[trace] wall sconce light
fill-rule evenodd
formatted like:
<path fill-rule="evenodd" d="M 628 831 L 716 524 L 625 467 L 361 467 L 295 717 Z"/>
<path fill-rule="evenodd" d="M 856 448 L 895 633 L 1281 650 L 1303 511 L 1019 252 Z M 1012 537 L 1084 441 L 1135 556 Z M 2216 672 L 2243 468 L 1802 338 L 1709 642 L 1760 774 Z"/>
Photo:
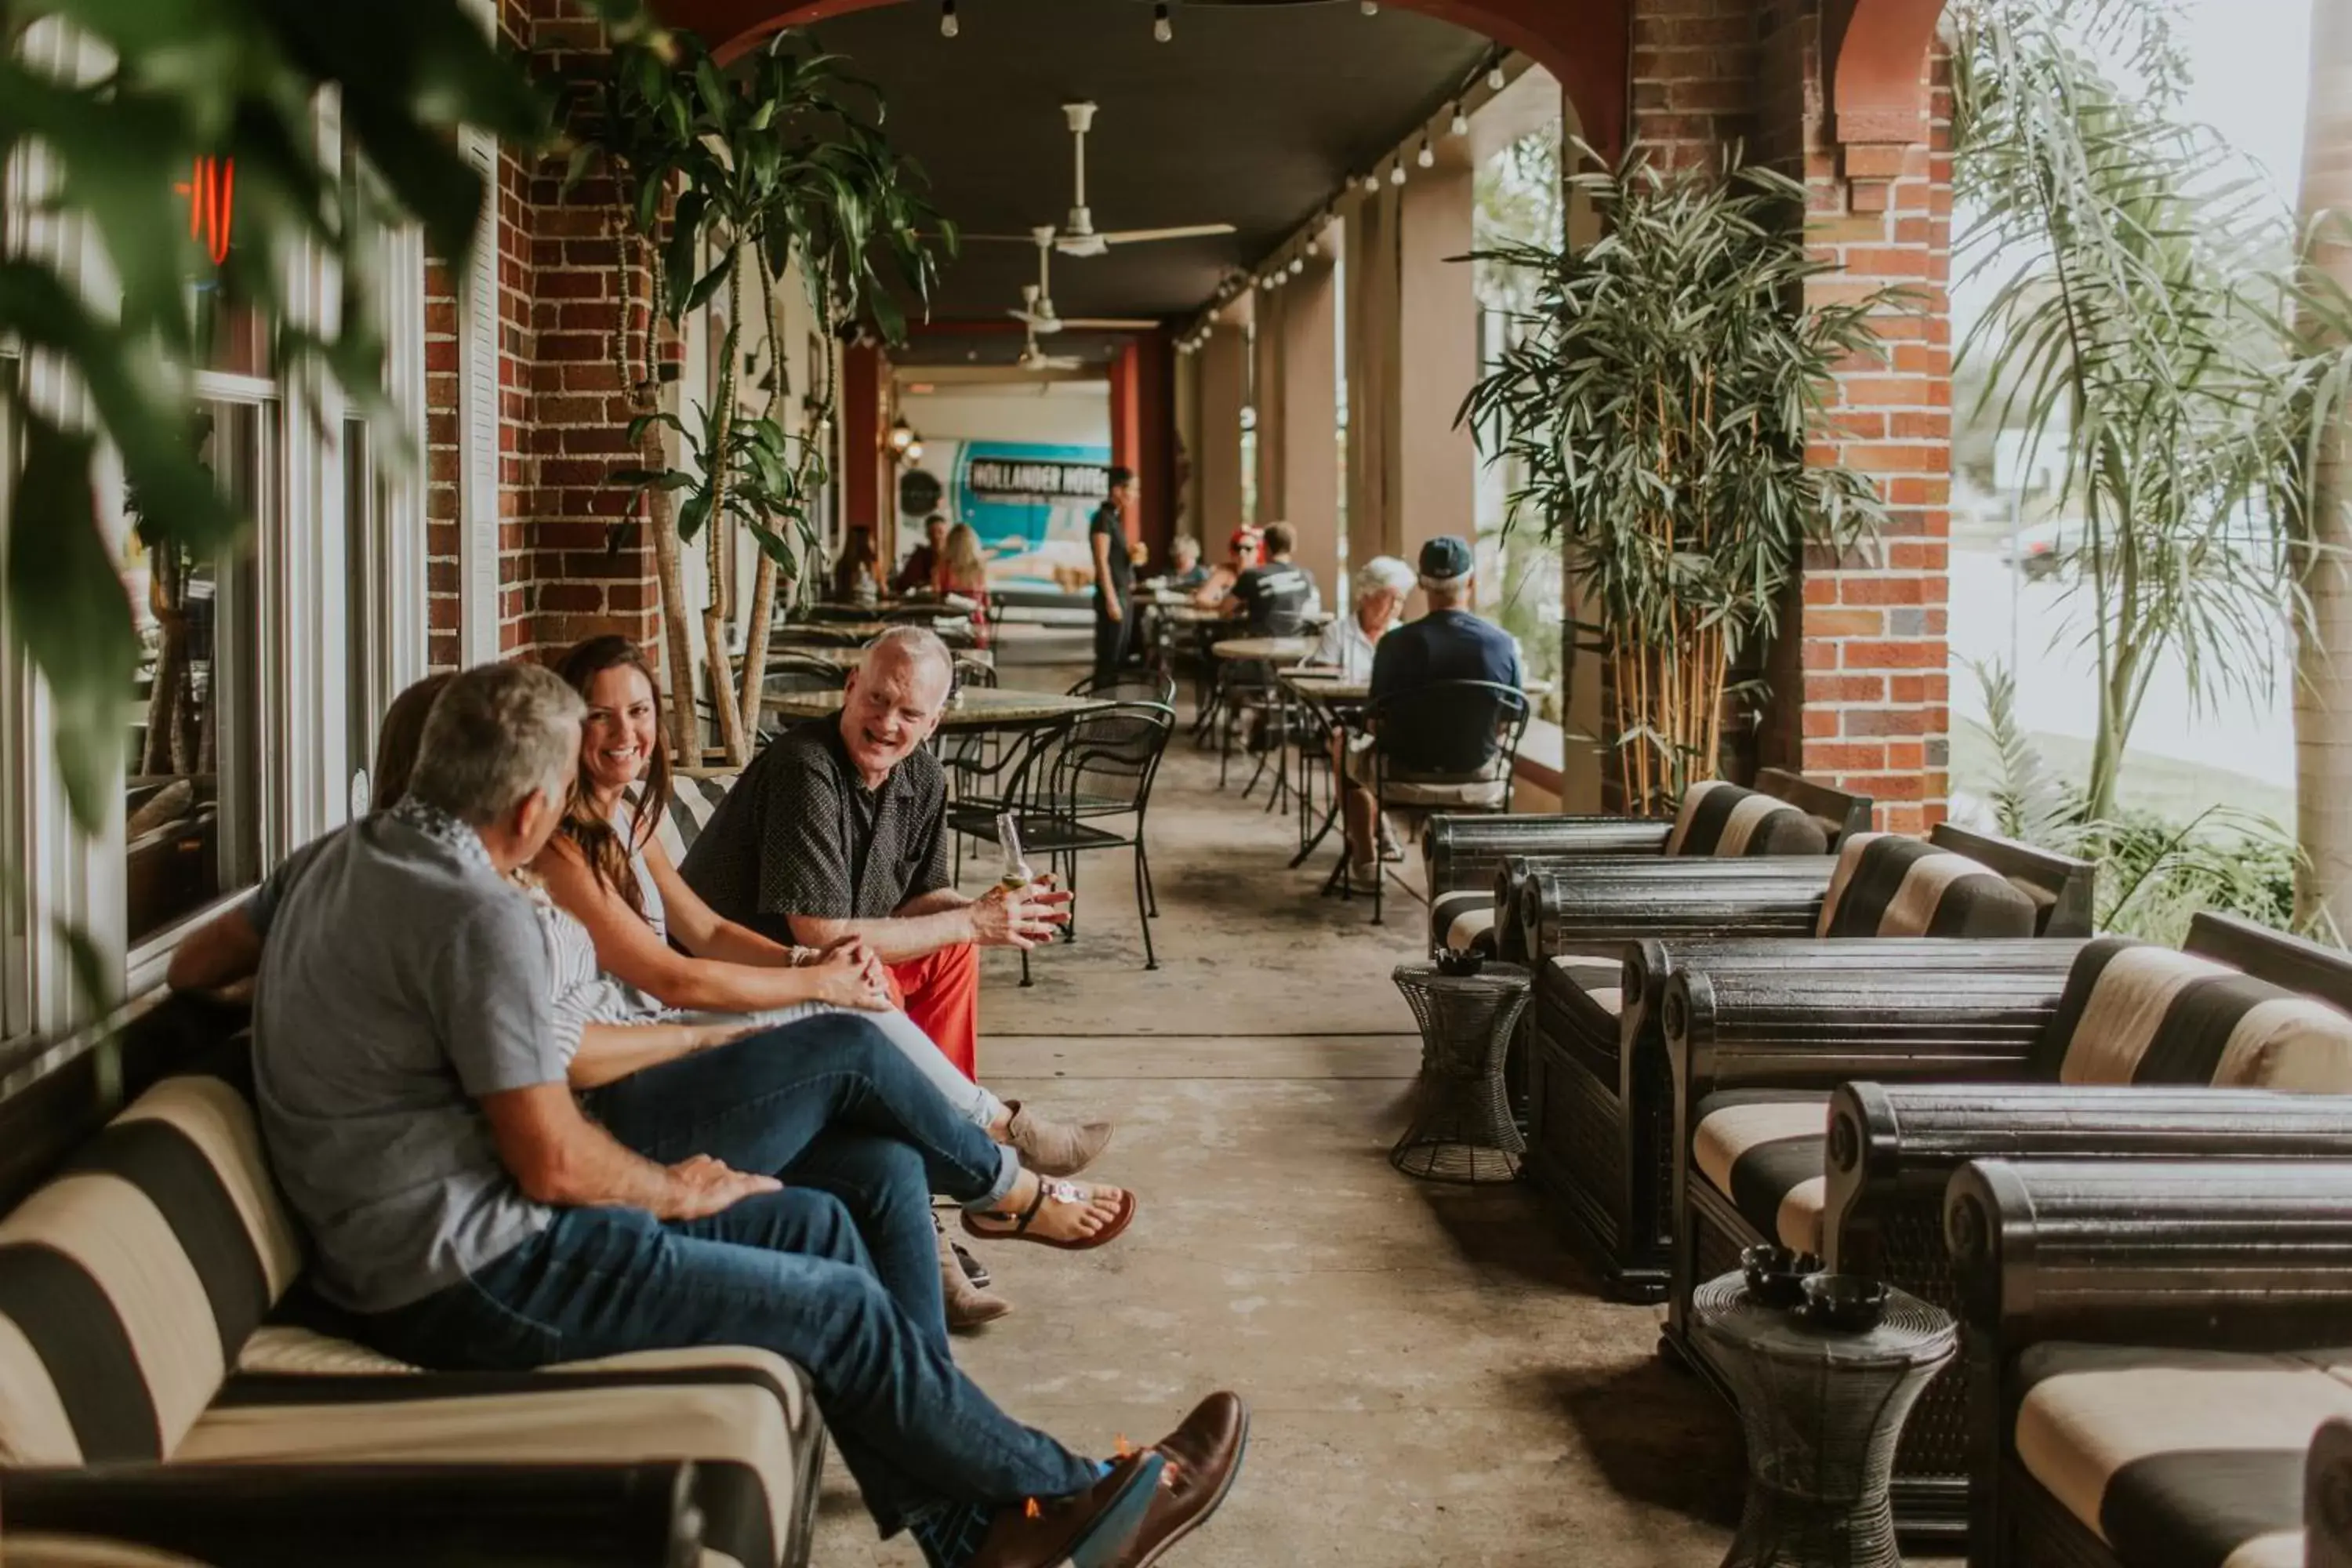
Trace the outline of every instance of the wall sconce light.
<path fill-rule="evenodd" d="M 902 415 L 895 420 L 887 437 L 888 444 L 893 452 L 903 455 L 919 443 L 919 437 Z"/>

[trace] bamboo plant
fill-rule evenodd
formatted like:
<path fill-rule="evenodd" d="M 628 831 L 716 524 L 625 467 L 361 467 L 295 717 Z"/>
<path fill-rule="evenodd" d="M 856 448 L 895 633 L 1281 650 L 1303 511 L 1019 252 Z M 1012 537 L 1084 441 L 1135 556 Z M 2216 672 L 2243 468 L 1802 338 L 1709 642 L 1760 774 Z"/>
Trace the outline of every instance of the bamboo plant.
<path fill-rule="evenodd" d="M 722 746 L 731 766 L 748 761 L 764 674 L 767 632 L 780 583 L 797 583 L 816 543 L 810 508 L 827 479 L 821 431 L 831 416 L 834 388 L 828 363 L 806 405 L 808 434 L 788 433 L 774 416 L 787 393 L 776 294 L 782 279 L 797 272 L 815 316 L 830 329 L 868 317 L 887 339 L 902 336 L 905 317 L 893 289 L 926 301 L 937 273 L 930 233 L 952 254 L 953 232 L 923 198 L 920 171 L 889 146 L 873 90 L 843 73 L 836 57 L 803 54 L 782 35 L 743 65 L 722 71 L 691 33 L 670 34 L 667 57 L 624 47 L 585 100 L 571 174 L 575 181 L 601 158 L 614 178 L 623 321 L 614 352 L 637 411 L 629 430 L 638 460 L 613 476 L 648 500 L 670 661 L 682 685 L 692 669 L 680 553 L 699 536 L 709 553 L 710 596 L 703 610 L 703 653 Z M 725 289 L 728 309 L 713 395 L 689 426 L 666 400 L 658 340 Z M 761 547 L 740 686 L 728 656 L 726 629 L 733 618 L 723 567 L 727 520 L 743 523 Z M 766 405 L 756 416 L 740 412 L 746 288 L 755 289 L 770 343 Z M 681 691 L 671 704 L 674 752 L 698 761 L 690 707 Z M 638 272 L 650 275 L 647 326 L 640 337 L 630 331 Z M 667 461 L 665 431 L 682 438 L 689 466 Z"/>
<path fill-rule="evenodd" d="M 1884 507 L 1869 481 L 1846 468 L 1806 459 L 1833 369 L 1876 348 L 1871 316 L 1900 305 L 1889 291 L 1829 303 L 1803 303 L 1804 284 L 1829 268 L 1802 247 L 1803 190 L 1782 174 L 1728 157 L 1719 170 L 1663 169 L 1636 146 L 1615 169 L 1595 166 L 1568 182 L 1601 217 L 1603 237 L 1587 245 L 1495 247 L 1471 258 L 1530 273 L 1532 304 L 1514 313 L 1512 344 L 1462 405 L 1487 456 L 1514 460 L 1507 529 L 1533 526 L 1565 544 L 1566 566 L 1591 618 L 1576 628 L 1607 651 L 1612 707 L 1610 742 L 1629 810 L 1667 808 L 1687 784 L 1717 772 L 1734 660 L 1776 629 L 1779 611 L 1808 546 L 1843 555 L 1881 526 Z"/>

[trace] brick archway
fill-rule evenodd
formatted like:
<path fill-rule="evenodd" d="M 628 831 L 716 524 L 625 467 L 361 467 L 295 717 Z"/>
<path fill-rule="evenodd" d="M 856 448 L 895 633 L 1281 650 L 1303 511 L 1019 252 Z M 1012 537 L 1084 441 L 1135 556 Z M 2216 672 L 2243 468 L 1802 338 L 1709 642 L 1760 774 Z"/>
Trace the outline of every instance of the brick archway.
<path fill-rule="evenodd" d="M 1400 6 L 1475 31 L 1528 55 L 1552 73 L 1573 103 L 1586 141 L 1613 157 L 1626 134 L 1631 0 L 1391 0 Z M 896 4 L 901 0 L 670 0 L 659 7 L 668 21 L 698 31 L 724 59 L 782 27 Z"/>

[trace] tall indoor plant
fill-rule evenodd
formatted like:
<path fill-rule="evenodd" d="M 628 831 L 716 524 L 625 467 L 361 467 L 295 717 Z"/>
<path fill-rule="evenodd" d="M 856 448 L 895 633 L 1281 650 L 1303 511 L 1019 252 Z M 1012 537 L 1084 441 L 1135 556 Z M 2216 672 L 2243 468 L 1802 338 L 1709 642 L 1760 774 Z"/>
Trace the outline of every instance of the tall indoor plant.
<path fill-rule="evenodd" d="M 1511 346 L 1463 405 L 1487 453 L 1514 462 L 1509 527 L 1536 526 L 1566 544 L 1566 566 L 1592 620 L 1579 627 L 1607 650 L 1612 706 L 1611 742 L 1628 807 L 1653 810 L 1717 768 L 1731 662 L 1752 641 L 1770 635 L 1804 546 L 1850 551 L 1878 527 L 1884 510 L 1869 481 L 1845 468 L 1806 461 L 1833 367 L 1875 347 L 1870 317 L 1897 303 L 1884 290 L 1859 300 L 1803 304 L 1803 284 L 1828 268 L 1802 247 L 1803 190 L 1780 174 L 1730 159 L 1718 170 L 1662 168 L 1638 146 L 1615 169 L 1595 168 L 1569 182 L 1601 219 L 1602 237 L 1586 245 L 1500 247 L 1475 258 L 1533 274 L 1533 303 L 1518 314 Z"/>
<path fill-rule="evenodd" d="M 682 683 L 692 668 L 679 554 L 700 535 L 711 552 L 710 597 L 704 609 L 704 654 L 723 747 L 734 765 L 748 760 L 764 670 L 766 631 L 780 576 L 797 580 L 814 541 L 809 506 L 826 479 L 822 436 L 835 396 L 828 366 L 817 367 L 803 434 L 788 433 L 774 417 L 786 388 L 777 297 L 782 279 L 798 274 L 816 319 L 830 328 L 867 317 L 887 339 L 901 335 L 905 318 L 893 289 L 926 301 L 937 273 L 932 235 L 951 252 L 954 234 L 923 197 L 920 169 L 890 147 L 873 90 L 844 74 L 835 57 L 805 53 L 785 34 L 747 60 L 722 71 L 693 34 L 678 31 L 665 39 L 665 52 L 616 48 L 608 71 L 575 104 L 574 179 L 601 159 L 613 177 L 622 300 L 632 300 L 640 262 L 651 279 L 647 329 L 633 334 L 625 310 L 614 352 L 637 411 L 629 431 L 639 459 L 613 476 L 648 499 L 670 660 Z M 658 371 L 660 329 L 673 332 L 725 289 L 728 305 L 712 397 L 689 425 L 672 405 Z M 745 524 L 761 548 L 740 688 L 728 657 L 725 630 L 732 617 L 720 563 L 728 519 Z M 766 400 L 757 416 L 740 411 L 746 286 L 756 291 L 769 341 Z M 672 702 L 674 750 L 694 757 L 690 703 Z M 687 467 L 667 461 L 665 431 L 681 437 Z"/>

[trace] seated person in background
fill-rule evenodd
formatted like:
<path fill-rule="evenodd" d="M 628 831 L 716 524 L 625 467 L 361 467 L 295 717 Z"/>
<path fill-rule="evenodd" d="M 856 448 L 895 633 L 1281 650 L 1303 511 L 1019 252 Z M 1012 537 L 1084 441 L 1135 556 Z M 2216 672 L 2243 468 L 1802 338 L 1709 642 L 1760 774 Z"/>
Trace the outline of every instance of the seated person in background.
<path fill-rule="evenodd" d="M 1247 633 L 1253 637 L 1294 637 L 1302 631 L 1305 616 L 1318 597 L 1311 576 L 1292 561 L 1296 532 L 1286 522 L 1268 523 L 1263 533 L 1265 561 L 1241 573 L 1223 608 L 1227 618 L 1246 618 Z"/>
<path fill-rule="evenodd" d="M 1430 606 L 1427 614 L 1388 633 L 1377 643 L 1370 681 L 1370 700 L 1374 701 L 1443 681 L 1479 679 L 1517 689 L 1523 683 L 1517 643 L 1507 632 L 1472 613 L 1475 558 L 1469 543 L 1456 536 L 1440 536 L 1429 540 L 1421 552 L 1418 581 Z M 1370 746 L 1353 747 L 1345 754 L 1343 801 L 1351 885 L 1364 890 L 1375 886 L 1380 873 L 1375 841 L 1380 814 L 1372 791 L 1374 762 Z"/>
<path fill-rule="evenodd" d="M 908 1015 L 967 1077 L 976 1076 L 979 945 L 1034 947 L 1066 921 L 1069 894 L 1045 882 L 967 899 L 950 882 L 943 768 L 924 743 L 935 731 L 950 687 L 952 656 L 934 632 L 895 626 L 876 640 L 847 685 L 840 714 L 796 724 L 757 754 L 709 820 L 680 868 L 684 881 L 718 917 L 781 943 L 818 945 L 859 937 L 882 960 Z"/>
<path fill-rule="evenodd" d="M 1301 666 L 1338 670 L 1350 681 L 1370 681 L 1376 644 L 1396 625 L 1404 602 L 1415 585 L 1414 573 L 1402 560 L 1386 555 L 1371 558 L 1355 575 L 1355 602 L 1350 613 L 1336 616 L 1323 630 L 1313 651 Z"/>
<path fill-rule="evenodd" d="M 819 1406 L 884 1535 L 908 1529 L 940 1568 L 1002 1568 L 1063 1561 L 1106 1563 L 1153 1555 L 1215 1508 L 1237 1459 L 1247 1415 L 1233 1395 L 1215 1395 L 1161 1447 L 1105 1465 L 1012 1421 L 956 1368 L 936 1327 L 918 1321 L 886 1289 L 840 1198 L 698 1152 L 665 1164 L 631 1151 L 583 1114 L 568 1084 L 539 922 L 512 877 L 552 836 L 577 766 L 581 702 L 551 671 L 516 663 L 460 674 L 434 702 L 405 799 L 289 857 L 240 911 L 259 954 L 253 1051 L 257 1109 L 274 1172 L 310 1244 L 313 1286 L 381 1352 L 432 1369 L 509 1371 L 656 1349 L 740 1343 L 786 1357 L 809 1373 Z M 853 1018 L 848 1044 L 808 1052 L 760 1036 L 712 1053 L 805 1054 L 817 1069 L 794 1110 L 805 1126 L 909 1149 L 950 1192 L 1006 1191 L 1018 1163 L 933 1102 L 928 1115 L 913 1071 Z M 175 981 L 208 984 L 199 952 Z M 890 1203 L 921 1206 L 920 1184 Z"/>
<path fill-rule="evenodd" d="M 1202 559 L 1202 550 L 1198 540 L 1188 535 L 1178 537 L 1171 545 L 1171 567 L 1160 584 L 1167 590 L 1181 593 L 1193 593 L 1208 582 L 1211 574 Z"/>
<path fill-rule="evenodd" d="M 880 588 L 880 570 L 873 532 L 865 528 L 853 528 L 846 533 L 834 572 L 833 598 L 837 602 L 872 606 L 878 602 Z"/>
<path fill-rule="evenodd" d="M 1259 563 L 1262 541 L 1257 530 L 1244 523 L 1230 536 L 1227 560 L 1211 572 L 1193 597 L 1193 603 L 1200 608 L 1217 608 L 1223 605 L 1244 573 Z"/>
<path fill-rule="evenodd" d="M 901 595 L 933 588 L 935 576 L 943 559 L 950 531 L 948 521 L 942 514 L 933 513 L 924 521 L 925 540 L 914 548 L 888 582 L 891 592 Z"/>
<path fill-rule="evenodd" d="M 948 531 L 938 566 L 932 574 L 929 584 L 941 595 L 955 595 L 972 601 L 976 606 L 971 616 L 977 647 L 989 647 L 990 636 L 987 563 L 976 532 L 970 524 L 960 522 Z"/>

